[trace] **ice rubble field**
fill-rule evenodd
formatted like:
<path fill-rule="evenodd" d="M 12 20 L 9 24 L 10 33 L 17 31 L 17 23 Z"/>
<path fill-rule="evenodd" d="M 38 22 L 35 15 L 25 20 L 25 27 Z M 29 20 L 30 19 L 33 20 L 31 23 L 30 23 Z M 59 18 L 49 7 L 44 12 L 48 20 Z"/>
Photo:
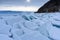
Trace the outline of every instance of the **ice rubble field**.
<path fill-rule="evenodd" d="M 53 13 L 41 13 L 39 14 L 35 13 L 37 14 L 33 13 L 21 12 L 22 13 L 9 14 L 5 14 L 1 13 L 0 16 L 0 40 L 60 40 L 60 13 L 59 12 Z"/>

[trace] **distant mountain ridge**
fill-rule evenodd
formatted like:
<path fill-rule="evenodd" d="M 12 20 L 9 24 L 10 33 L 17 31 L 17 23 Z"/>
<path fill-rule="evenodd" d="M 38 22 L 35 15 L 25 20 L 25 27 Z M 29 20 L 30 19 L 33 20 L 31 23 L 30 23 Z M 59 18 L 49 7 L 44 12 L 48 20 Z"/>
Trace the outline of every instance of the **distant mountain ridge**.
<path fill-rule="evenodd" d="M 1 12 L 23 12 L 21 11 L 0 11 Z"/>
<path fill-rule="evenodd" d="M 2 13 L 11 13 L 9 14 L 16 13 L 25 13 L 24 11 L 0 11 L 0 15 Z M 27 13 L 31 13 L 29 12 L 25 12 Z"/>

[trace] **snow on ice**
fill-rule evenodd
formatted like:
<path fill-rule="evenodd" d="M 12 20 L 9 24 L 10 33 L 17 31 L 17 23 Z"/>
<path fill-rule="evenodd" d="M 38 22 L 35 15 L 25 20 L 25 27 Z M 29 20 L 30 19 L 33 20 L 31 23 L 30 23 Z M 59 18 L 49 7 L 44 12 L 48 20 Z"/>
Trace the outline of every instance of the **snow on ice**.
<path fill-rule="evenodd" d="M 0 14 L 0 39 L 3 40 L 60 40 L 60 13 L 59 12 L 51 13 L 39 13 L 41 14 L 30 12 L 31 13 L 27 12 L 20 12 L 22 13 L 8 14 Z"/>

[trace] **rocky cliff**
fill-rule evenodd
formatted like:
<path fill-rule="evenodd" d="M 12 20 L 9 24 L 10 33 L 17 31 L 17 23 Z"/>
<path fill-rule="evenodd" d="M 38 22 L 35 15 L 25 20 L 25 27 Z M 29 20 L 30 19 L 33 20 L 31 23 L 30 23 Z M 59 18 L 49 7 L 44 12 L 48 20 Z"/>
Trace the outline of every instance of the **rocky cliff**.
<path fill-rule="evenodd" d="M 51 0 L 49 1 L 41 7 L 40 7 L 36 13 L 48 12 L 56 12 L 60 11 L 60 0 Z"/>

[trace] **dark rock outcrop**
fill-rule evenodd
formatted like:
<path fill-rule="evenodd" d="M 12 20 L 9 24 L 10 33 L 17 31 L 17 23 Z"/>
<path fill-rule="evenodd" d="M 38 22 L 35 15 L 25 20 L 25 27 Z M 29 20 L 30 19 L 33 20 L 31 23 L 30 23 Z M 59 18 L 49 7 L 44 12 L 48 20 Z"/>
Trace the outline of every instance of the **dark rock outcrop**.
<path fill-rule="evenodd" d="M 56 12 L 60 11 L 60 0 L 51 0 L 49 1 L 40 8 L 39 8 L 37 12 L 34 13 L 39 13 L 50 12 Z"/>

